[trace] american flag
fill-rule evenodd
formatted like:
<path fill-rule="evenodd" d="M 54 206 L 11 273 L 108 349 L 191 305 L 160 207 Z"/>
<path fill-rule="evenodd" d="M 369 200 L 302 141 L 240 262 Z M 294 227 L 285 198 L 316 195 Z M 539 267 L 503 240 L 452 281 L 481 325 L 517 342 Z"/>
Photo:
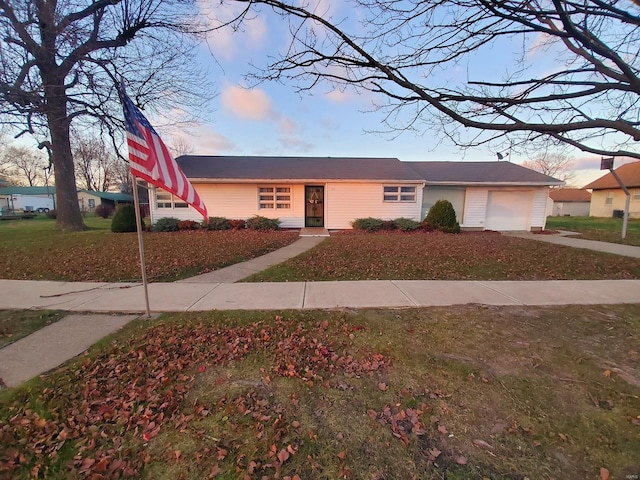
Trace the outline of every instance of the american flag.
<path fill-rule="evenodd" d="M 192 185 L 186 177 L 169 152 L 165 144 L 145 117 L 127 96 L 123 86 L 120 87 L 120 96 L 124 111 L 131 172 L 136 177 L 141 178 L 153 185 L 173 194 L 187 203 L 208 219 L 206 207 Z"/>

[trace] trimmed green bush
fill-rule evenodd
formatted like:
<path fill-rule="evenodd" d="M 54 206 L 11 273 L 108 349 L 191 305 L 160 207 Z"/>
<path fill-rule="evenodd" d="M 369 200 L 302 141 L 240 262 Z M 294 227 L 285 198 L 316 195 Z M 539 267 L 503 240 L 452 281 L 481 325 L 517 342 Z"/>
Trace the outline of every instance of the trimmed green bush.
<path fill-rule="evenodd" d="M 412 231 L 418 230 L 421 226 L 420 222 L 407 218 L 398 218 L 393 221 L 396 229 L 407 232 Z"/>
<path fill-rule="evenodd" d="M 178 231 L 179 219 L 172 217 L 166 217 L 158 219 L 153 226 L 153 230 L 157 232 L 171 232 Z"/>
<path fill-rule="evenodd" d="M 377 231 L 381 229 L 383 225 L 383 220 L 370 217 L 365 218 L 360 218 L 356 219 L 351 223 L 352 227 L 356 230 L 361 230 L 369 232 L 373 232 Z"/>
<path fill-rule="evenodd" d="M 280 220 L 278 219 L 271 219 L 261 216 L 256 215 L 248 219 L 245 224 L 246 228 L 253 230 L 276 230 L 279 228 Z"/>
<path fill-rule="evenodd" d="M 390 220 L 385 220 L 383 221 L 382 222 L 381 227 L 380 229 L 384 231 L 391 231 L 396 229 L 396 225 L 394 221 Z"/>
<path fill-rule="evenodd" d="M 136 214 L 134 206 L 129 204 L 127 204 L 119 207 L 114 214 L 111 225 L 111 231 L 117 233 L 121 233 L 136 232 Z"/>
<path fill-rule="evenodd" d="M 228 230 L 232 228 L 232 226 L 229 220 L 223 217 L 209 217 L 208 225 L 205 227 L 209 230 Z"/>
<path fill-rule="evenodd" d="M 425 219 L 426 222 L 430 223 L 433 227 L 446 233 L 460 233 L 460 226 L 456 219 L 455 211 L 451 203 L 447 200 L 438 200 L 429 210 Z"/>

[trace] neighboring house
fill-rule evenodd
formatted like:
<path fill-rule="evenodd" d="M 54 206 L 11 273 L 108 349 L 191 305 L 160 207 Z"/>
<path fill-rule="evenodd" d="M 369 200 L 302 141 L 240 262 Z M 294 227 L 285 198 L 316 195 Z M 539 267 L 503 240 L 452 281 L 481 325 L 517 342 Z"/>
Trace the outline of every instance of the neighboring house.
<path fill-rule="evenodd" d="M 595 217 L 612 217 L 615 210 L 623 212 L 625 208 L 626 196 L 616 180 L 611 173 L 607 174 L 584 187 L 586 189 L 592 189 L 590 208 L 589 215 Z M 640 218 L 640 162 L 632 162 L 620 166 L 615 171 L 631 194 L 630 202 L 629 215 L 632 218 Z"/>
<path fill-rule="evenodd" d="M 574 188 L 560 188 L 549 190 L 549 199 L 547 211 L 549 216 L 588 216 L 590 208 L 591 194 L 587 190 Z"/>
<path fill-rule="evenodd" d="M 453 203 L 462 227 L 466 229 L 519 230 L 543 229 L 546 221 L 545 208 L 549 185 L 562 185 L 561 181 L 508 162 L 403 162 L 394 158 L 266 157 L 198 156 L 182 156 L 176 160 L 207 206 L 209 215 L 234 219 L 245 219 L 255 215 L 280 219 L 282 228 L 317 226 L 332 229 L 350 229 L 353 219 L 367 217 L 390 219 L 405 217 L 419 221 L 423 219 L 431 205 L 438 199 L 447 199 Z M 151 217 L 152 223 L 163 217 L 200 220 L 200 215 L 185 203 L 162 190 L 154 188 L 150 193 Z"/>
<path fill-rule="evenodd" d="M 9 211 L 33 211 L 46 212 L 55 209 L 55 186 L 45 187 L 19 187 L 13 186 L 11 187 L 0 187 L 0 211 L 4 212 Z"/>
<path fill-rule="evenodd" d="M 78 197 L 80 208 L 82 212 L 94 212 L 96 207 L 99 205 L 107 205 L 115 209 L 118 204 L 133 204 L 133 196 L 129 194 L 109 192 L 102 192 L 86 190 L 78 190 Z"/>

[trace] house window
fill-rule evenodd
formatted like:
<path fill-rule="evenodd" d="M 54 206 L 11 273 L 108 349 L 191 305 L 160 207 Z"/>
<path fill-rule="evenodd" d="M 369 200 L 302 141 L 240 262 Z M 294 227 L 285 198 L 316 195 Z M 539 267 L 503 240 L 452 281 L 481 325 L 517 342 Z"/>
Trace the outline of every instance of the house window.
<path fill-rule="evenodd" d="M 383 198 L 384 202 L 411 202 L 415 203 L 417 197 L 416 193 L 417 187 L 415 186 L 384 186 L 384 191 Z"/>
<path fill-rule="evenodd" d="M 640 188 L 636 189 L 635 189 L 632 196 L 632 200 L 636 201 L 640 201 Z"/>
<path fill-rule="evenodd" d="M 95 199 L 88 199 L 88 207 L 91 209 L 95 208 Z"/>
<path fill-rule="evenodd" d="M 260 186 L 258 189 L 258 201 L 259 209 L 275 209 L 282 210 L 291 208 L 291 187 L 277 186 Z"/>
<path fill-rule="evenodd" d="M 607 192 L 605 199 L 605 205 L 612 205 L 613 203 L 613 193 L 611 192 Z"/>
<path fill-rule="evenodd" d="M 160 189 L 155 189 L 156 203 L 156 208 L 161 209 L 184 208 L 188 208 L 188 204 L 177 197 L 174 196 L 170 193 Z"/>

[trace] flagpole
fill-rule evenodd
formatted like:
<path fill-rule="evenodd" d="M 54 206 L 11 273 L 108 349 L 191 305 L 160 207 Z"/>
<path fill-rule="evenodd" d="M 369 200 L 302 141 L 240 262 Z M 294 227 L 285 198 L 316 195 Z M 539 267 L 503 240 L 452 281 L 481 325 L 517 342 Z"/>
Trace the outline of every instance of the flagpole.
<path fill-rule="evenodd" d="M 147 317 L 151 318 L 148 290 L 147 281 L 145 260 L 143 239 L 142 232 L 142 220 L 140 212 L 139 198 L 138 194 L 137 181 L 135 176 L 131 173 L 131 178 L 133 189 L 134 205 L 136 217 L 136 227 L 138 239 L 139 252 L 140 258 L 142 279 L 144 292 L 146 311 Z"/>

